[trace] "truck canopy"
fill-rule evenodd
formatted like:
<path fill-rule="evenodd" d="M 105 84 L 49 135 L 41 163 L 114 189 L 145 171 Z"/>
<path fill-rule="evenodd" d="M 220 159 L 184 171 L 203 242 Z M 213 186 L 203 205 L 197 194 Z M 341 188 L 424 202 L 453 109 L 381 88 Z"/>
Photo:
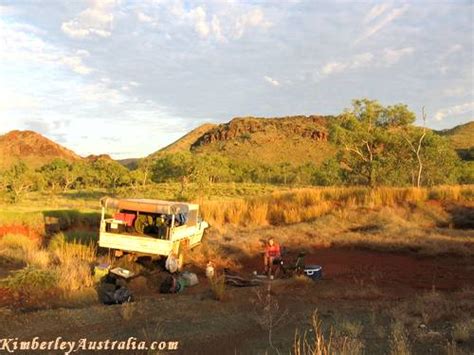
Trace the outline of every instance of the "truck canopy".
<path fill-rule="evenodd" d="M 164 201 L 160 200 L 144 199 L 118 199 L 106 197 L 101 199 L 101 203 L 102 207 L 107 208 L 148 213 L 166 214 L 168 215 L 182 213 L 187 213 L 192 210 L 198 210 L 198 205 L 181 202 Z"/>

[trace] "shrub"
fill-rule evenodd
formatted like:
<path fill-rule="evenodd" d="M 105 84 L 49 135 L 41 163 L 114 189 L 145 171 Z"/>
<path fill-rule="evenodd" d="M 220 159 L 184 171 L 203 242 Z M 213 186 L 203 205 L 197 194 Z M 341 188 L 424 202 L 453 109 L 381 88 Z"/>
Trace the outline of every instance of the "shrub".
<path fill-rule="evenodd" d="M 28 266 L 20 270 L 15 271 L 12 275 L 1 281 L 0 286 L 4 287 L 11 292 L 13 306 L 17 308 L 39 308 L 50 304 L 57 294 L 57 286 L 58 276 L 55 270 L 43 270 L 32 266 Z"/>
<path fill-rule="evenodd" d="M 20 270 L 13 272 L 13 274 L 2 281 L 3 285 L 8 288 L 15 291 L 26 291 L 24 290 L 35 291 L 49 289 L 55 287 L 58 279 L 57 275 L 54 271 L 48 270 L 43 270 L 32 266 L 28 266 Z"/>

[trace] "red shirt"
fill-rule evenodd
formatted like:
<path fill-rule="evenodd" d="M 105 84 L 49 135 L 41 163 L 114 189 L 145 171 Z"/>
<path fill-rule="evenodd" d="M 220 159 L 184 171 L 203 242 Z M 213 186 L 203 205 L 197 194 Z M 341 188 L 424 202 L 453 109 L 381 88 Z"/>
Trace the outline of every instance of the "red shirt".
<path fill-rule="evenodd" d="M 265 250 L 265 255 L 268 257 L 279 257 L 280 255 L 280 246 L 277 244 L 272 245 L 274 246 L 269 246 L 268 244 Z"/>

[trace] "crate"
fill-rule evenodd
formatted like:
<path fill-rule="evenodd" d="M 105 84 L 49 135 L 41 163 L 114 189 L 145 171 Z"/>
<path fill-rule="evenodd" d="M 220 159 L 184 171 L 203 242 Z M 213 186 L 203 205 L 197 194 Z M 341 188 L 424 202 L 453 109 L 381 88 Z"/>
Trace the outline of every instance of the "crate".
<path fill-rule="evenodd" d="M 305 275 L 313 280 L 318 280 L 322 279 L 323 275 L 322 266 L 318 265 L 306 265 L 304 269 L 304 273 Z"/>

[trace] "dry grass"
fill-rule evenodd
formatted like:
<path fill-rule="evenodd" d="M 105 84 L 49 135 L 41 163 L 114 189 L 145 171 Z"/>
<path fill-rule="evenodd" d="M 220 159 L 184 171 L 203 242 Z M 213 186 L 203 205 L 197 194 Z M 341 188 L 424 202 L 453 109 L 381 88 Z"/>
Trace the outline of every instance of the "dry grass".
<path fill-rule="evenodd" d="M 407 355 L 411 354 L 411 351 L 406 330 L 403 324 L 399 321 L 395 321 L 392 325 L 392 328 L 390 342 L 390 353 L 393 355 Z"/>
<path fill-rule="evenodd" d="M 238 263 L 235 259 L 240 255 L 228 255 L 229 253 L 224 252 L 223 247 L 225 246 L 221 240 L 211 240 L 209 239 L 199 247 L 195 249 L 188 252 L 185 259 L 185 263 L 190 263 L 204 269 L 209 261 L 213 262 L 217 270 L 226 268 L 230 268 L 234 269 L 238 268 Z"/>
<path fill-rule="evenodd" d="M 0 281 L 0 285 L 10 291 L 11 297 L 10 303 L 14 308 L 18 310 L 34 308 L 42 308 L 50 304 L 51 299 L 55 299 L 58 295 L 57 288 L 58 273 L 54 270 L 42 270 L 32 266 L 28 266 L 20 270 L 15 271 L 8 277 Z"/>
<path fill-rule="evenodd" d="M 225 300 L 226 296 L 225 276 L 216 274 L 214 277 L 209 280 L 209 283 L 212 294 L 215 300 L 221 301 Z"/>
<path fill-rule="evenodd" d="M 302 336 L 296 331 L 293 345 L 292 354 L 297 355 L 356 355 L 363 354 L 365 346 L 361 339 L 356 337 L 340 336 L 334 336 L 333 328 L 329 329 L 329 335 L 324 334 L 322 321 L 319 318 L 317 311 L 315 311 L 312 316 L 311 322 L 312 328 L 310 332 L 311 333 L 305 332 Z"/>
<path fill-rule="evenodd" d="M 30 238 L 24 235 L 12 234 L 8 234 L 0 239 L 0 255 L 19 263 L 40 268 L 47 268 L 50 262 L 50 256 L 48 252 L 40 248 L 39 240 Z"/>
<path fill-rule="evenodd" d="M 91 272 L 91 264 L 96 258 L 96 247 L 92 245 L 83 245 L 76 242 L 67 242 L 61 233 L 53 238 L 48 248 L 42 247 L 39 242 L 22 235 L 7 235 L 0 239 L 0 252 L 2 256 L 7 257 L 26 266 L 3 281 L 5 287 L 12 291 L 15 296 L 14 303 L 20 307 L 35 308 L 41 305 L 61 303 L 57 299 L 69 300 L 75 297 L 71 293 L 93 287 L 93 278 Z M 55 292 L 55 297 L 46 297 L 50 292 Z"/>
<path fill-rule="evenodd" d="M 121 318 L 126 321 L 130 321 L 133 317 L 136 312 L 136 304 L 132 302 L 126 302 L 122 304 L 121 305 L 119 310 Z"/>
<path fill-rule="evenodd" d="M 340 325 L 339 330 L 342 334 L 343 335 L 352 338 L 357 338 L 361 335 L 363 328 L 363 326 L 361 322 L 355 321 L 343 320 L 341 324 Z"/>
<path fill-rule="evenodd" d="M 376 208 L 405 205 L 409 203 L 416 204 L 423 203 L 431 199 L 454 202 L 469 201 L 474 198 L 474 186 L 441 186 L 430 188 L 401 188 L 383 187 L 372 189 L 361 187 L 344 188 L 338 187 L 296 189 L 291 192 L 275 192 L 270 195 L 255 197 L 247 199 L 238 199 L 218 201 L 201 201 L 203 217 L 214 226 L 223 226 L 227 224 L 246 226 L 257 226 L 291 224 L 311 221 L 330 212 L 334 209 L 349 209 L 357 207 Z"/>
<path fill-rule="evenodd" d="M 472 335 L 473 337 L 474 331 L 474 320 L 470 319 L 471 320 L 465 320 L 457 322 L 454 326 L 452 331 L 452 335 L 453 339 L 457 342 L 465 342 L 469 340 Z"/>
<path fill-rule="evenodd" d="M 292 353 L 295 355 L 328 355 L 332 354 L 332 334 L 330 334 L 328 338 L 324 335 L 322 327 L 322 322 L 319 318 L 317 311 L 315 311 L 312 316 L 311 320 L 313 336 L 313 340 L 306 331 L 302 337 L 296 330 L 293 346 Z"/>
<path fill-rule="evenodd" d="M 70 263 L 76 260 L 87 261 L 85 262 L 91 263 L 95 261 L 96 257 L 96 247 L 93 243 L 87 244 L 82 244 L 75 241 L 67 242 L 63 234 L 57 234 L 51 241 L 49 245 L 49 249 L 52 253 L 59 263 L 64 264 Z"/>

